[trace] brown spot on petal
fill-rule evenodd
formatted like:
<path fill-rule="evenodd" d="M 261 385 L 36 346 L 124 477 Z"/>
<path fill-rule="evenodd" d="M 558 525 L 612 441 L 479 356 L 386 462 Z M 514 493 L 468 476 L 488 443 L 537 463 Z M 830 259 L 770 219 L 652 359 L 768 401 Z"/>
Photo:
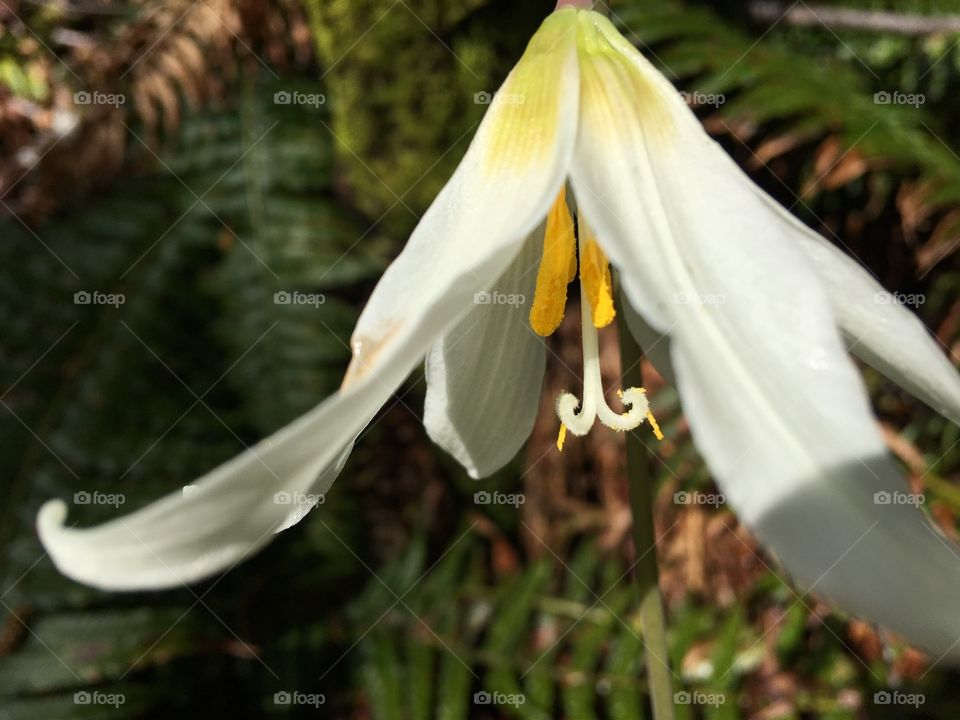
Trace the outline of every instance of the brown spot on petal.
<path fill-rule="evenodd" d="M 341 384 L 341 391 L 345 391 L 355 383 L 367 376 L 376 364 L 377 360 L 400 328 L 399 322 L 394 322 L 380 338 L 371 338 L 360 336 L 353 336 L 350 343 L 353 356 Z"/>

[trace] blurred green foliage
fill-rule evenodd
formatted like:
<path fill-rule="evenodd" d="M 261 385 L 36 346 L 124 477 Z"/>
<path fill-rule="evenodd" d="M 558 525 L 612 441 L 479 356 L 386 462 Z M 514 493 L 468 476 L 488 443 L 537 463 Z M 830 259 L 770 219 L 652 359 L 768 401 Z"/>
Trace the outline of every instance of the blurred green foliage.
<path fill-rule="evenodd" d="M 379 461 L 377 448 L 400 442 L 383 427 L 372 427 L 324 508 L 244 566 L 195 588 L 155 594 L 109 595 L 64 580 L 44 556 L 31 527 L 43 500 L 93 490 L 124 495 L 121 508 L 72 504 L 70 519 L 85 524 L 102 521 L 172 491 L 303 412 L 335 389 L 348 359 L 348 335 L 372 284 L 455 166 L 484 111 L 473 96 L 495 89 L 552 3 L 308 0 L 305 4 L 318 62 L 278 78 L 255 64 L 233 78 L 227 103 L 192 112 L 155 154 L 139 141 L 145 129 L 132 126 L 125 174 L 108 191 L 70 202 L 76 188 L 64 187 L 64 209 L 35 227 L 9 217 L 0 222 L 2 348 L 0 446 L 4 475 L 0 523 L 0 719 L 316 716 L 315 708 L 277 705 L 275 692 L 324 693 L 326 717 L 419 718 L 643 718 L 642 648 L 623 560 L 583 538 L 563 565 L 550 555 L 505 573 L 492 572 L 488 544 L 474 529 L 473 486 L 448 470 L 458 503 L 441 537 L 429 537 L 417 502 L 406 548 L 378 548 L 368 521 L 369 489 L 350 482 Z M 813 144 L 830 134 L 887 164 L 872 177 L 884 193 L 880 227 L 895 213 L 897 186 L 904 178 L 934 180 L 945 208 L 960 200 L 956 94 L 960 63 L 953 38 L 923 39 L 748 24 L 728 7 L 632 0 L 615 4 L 614 16 L 684 88 L 729 95 L 719 114 L 730 125 L 748 119 L 764 136 L 795 132 Z M 812 631 L 809 611 L 774 573 L 766 573 L 748 595 L 725 607 L 691 600 L 671 612 L 671 658 L 681 689 L 725 698 L 714 706 L 679 706 L 679 718 L 750 717 L 767 698 L 743 701 L 765 650 L 763 631 L 753 620 L 767 607 L 786 609 L 774 655 L 803 682 L 782 717 L 860 718 L 843 693 L 856 687 L 865 697 L 898 680 L 884 667 L 867 667 L 844 645 L 841 619 L 828 618 L 828 631 Z M 957 511 L 958 431 L 869 375 L 881 414 L 899 420 L 932 467 L 935 501 Z M 787 179 L 759 178 L 809 223 L 864 203 L 865 179 L 795 202 L 810 171 L 810 143 L 792 157 Z M 960 284 L 960 271 L 940 267 L 919 285 L 929 298 L 921 313 L 935 326 L 951 312 Z M 879 233 L 865 233 L 854 247 L 902 288 L 919 281 Z M 664 461 L 661 481 L 677 473 L 688 490 L 708 485 L 709 477 L 689 441 Z M 925 716 L 951 718 L 960 712 L 944 671 L 924 676 Z M 0 58 L 0 80 L 18 95 L 43 99 L 47 91 L 13 55 Z M 892 88 L 927 94 L 931 102 L 919 110 L 873 102 L 873 93 Z M 669 439 L 682 432 L 675 395 L 669 389 L 655 399 Z M 856 2 L 842 6 L 958 12 L 955 3 Z M 294 91 L 327 97 L 317 107 L 277 104 L 274 94 Z M 475 704 L 475 692 L 525 696 L 523 705 L 494 707 Z M 297 291 L 324 297 L 314 306 L 277 303 L 274 294 Z M 83 292 L 122 295 L 118 307 L 75 303 Z M 514 489 L 520 473 L 507 471 L 481 487 Z M 118 707 L 86 702 L 80 692 L 124 697 Z M 519 533 L 515 516 L 489 515 L 512 539 Z M 751 151 L 725 137 L 732 153 L 748 160 Z M 683 663 L 701 645 L 700 663 Z"/>

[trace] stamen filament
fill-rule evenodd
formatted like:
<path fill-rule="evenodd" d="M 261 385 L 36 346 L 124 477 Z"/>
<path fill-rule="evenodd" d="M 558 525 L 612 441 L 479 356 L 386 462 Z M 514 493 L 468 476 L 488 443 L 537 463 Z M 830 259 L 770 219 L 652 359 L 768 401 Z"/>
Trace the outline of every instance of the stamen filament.
<path fill-rule="evenodd" d="M 608 406 L 604 397 L 600 367 L 598 332 L 592 321 L 591 306 L 582 282 L 581 284 L 582 344 L 584 370 L 582 403 L 570 392 L 561 393 L 557 398 L 556 409 L 562 424 L 574 435 L 581 436 L 587 434 L 598 417 L 606 425 L 617 431 L 632 430 L 644 422 L 649 411 L 649 404 L 643 388 L 631 388 L 618 393 L 624 406 L 630 408 L 625 413 L 617 413 Z"/>

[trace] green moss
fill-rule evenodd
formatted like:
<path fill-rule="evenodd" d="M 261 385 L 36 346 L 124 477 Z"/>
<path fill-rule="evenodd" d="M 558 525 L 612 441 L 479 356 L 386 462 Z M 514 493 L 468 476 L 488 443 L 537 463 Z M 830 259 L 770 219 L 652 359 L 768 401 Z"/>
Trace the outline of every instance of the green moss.
<path fill-rule="evenodd" d="M 331 128 L 338 140 L 338 163 L 342 186 L 356 206 L 374 219 L 383 216 L 388 229 L 409 230 L 449 176 L 465 150 L 484 108 L 473 101 L 475 92 L 494 89 L 505 70 L 488 34 L 472 31 L 469 19 L 487 0 L 458 0 L 454 2 L 419 0 L 397 3 L 392 0 L 310 0 L 308 7 L 333 117 Z"/>

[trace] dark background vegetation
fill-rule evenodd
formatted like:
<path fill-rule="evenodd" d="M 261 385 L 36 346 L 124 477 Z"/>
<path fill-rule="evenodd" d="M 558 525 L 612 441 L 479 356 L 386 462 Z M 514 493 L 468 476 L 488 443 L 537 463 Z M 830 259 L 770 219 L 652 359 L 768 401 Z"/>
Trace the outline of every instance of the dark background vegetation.
<path fill-rule="evenodd" d="M 632 557 L 621 439 L 600 429 L 556 454 L 552 397 L 579 382 L 577 312 L 554 338 L 541 419 L 526 449 L 510 467 L 478 485 L 429 442 L 421 426 L 423 375 L 413 376 L 366 431 L 325 505 L 255 558 L 220 578 L 177 591 L 115 595 L 88 590 L 59 576 L 39 546 L 32 523 L 42 501 L 93 489 L 126 495 L 122 509 L 71 506 L 71 520 L 97 523 L 169 493 L 311 407 L 335 389 L 348 359 L 346 339 L 374 283 L 461 157 L 484 110 L 474 93 L 495 90 L 552 3 L 499 0 L 173 0 L 166 2 L 0 0 L 0 718 L 266 717 L 407 718 L 642 718 L 644 680 L 633 596 L 623 573 Z M 707 128 L 754 178 L 802 219 L 861 258 L 891 291 L 925 296 L 917 311 L 956 359 L 960 356 L 960 275 L 955 256 L 960 228 L 960 57 L 957 2 L 723 3 L 626 0 L 613 4 L 613 17 L 684 92 L 723 93 L 726 103 L 698 108 Z M 657 532 L 673 665 L 685 688 L 725 694 L 718 708 L 678 708 L 681 717 L 738 718 L 959 717 L 956 676 L 890 637 L 794 590 L 728 509 L 675 504 L 675 491 L 714 492 L 670 389 L 648 368 L 653 405 L 668 438 L 657 447 Z M 867 380 L 892 449 L 945 531 L 955 536 L 960 500 L 960 431 L 868 370 Z M 873 694 L 890 687 L 925 694 L 920 710 L 876 705 Z M 480 689 L 526 694 L 518 710 L 473 704 Z M 475 505 L 480 488 L 525 493 L 521 508 Z M 895 12 L 893 27 L 882 29 L 835 12 L 846 8 Z M 324 293 L 320 308 L 274 304 L 275 291 Z M 276 705 L 278 691 L 325 694 L 320 709 Z M 80 290 L 124 294 L 120 308 L 74 304 Z M 124 693 L 120 708 L 76 704 L 75 692 Z M 124 94 L 120 107 L 76 104 L 77 91 Z M 274 94 L 286 91 L 325 95 L 318 107 L 276 104 Z M 877 103 L 877 92 L 922 93 L 922 106 Z M 604 337 L 605 370 L 616 378 L 615 338 Z"/>

